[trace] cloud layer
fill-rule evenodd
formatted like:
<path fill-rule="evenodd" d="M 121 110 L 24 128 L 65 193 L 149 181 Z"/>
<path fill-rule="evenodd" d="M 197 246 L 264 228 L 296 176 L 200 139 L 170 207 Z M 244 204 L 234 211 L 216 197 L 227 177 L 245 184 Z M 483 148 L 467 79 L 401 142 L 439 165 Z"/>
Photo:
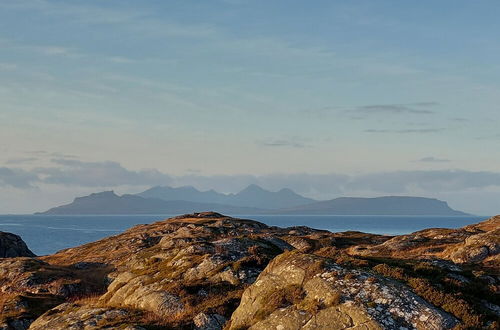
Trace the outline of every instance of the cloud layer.
<path fill-rule="evenodd" d="M 5 186 L 10 186 L 16 188 L 24 189 L 29 188 L 34 188 L 33 183 L 39 182 L 39 178 L 36 173 L 31 172 L 20 169 L 3 167 L 0 167 L 0 187 Z"/>
<path fill-rule="evenodd" d="M 430 115 L 436 112 L 427 108 L 439 105 L 435 102 L 418 102 L 420 103 L 402 104 L 380 104 L 360 106 L 355 108 L 349 109 L 348 112 L 352 114 L 353 113 L 366 115 L 385 114 L 411 114 Z"/>
<path fill-rule="evenodd" d="M 434 163 L 446 163 L 451 161 L 449 159 L 439 158 L 431 156 L 427 156 L 429 157 L 424 157 L 418 160 L 419 162 Z"/>
<path fill-rule="evenodd" d="M 431 170 L 382 172 L 358 175 L 349 175 L 337 173 L 323 174 L 273 174 L 257 176 L 253 175 L 220 175 L 206 176 L 195 174 L 180 176 L 172 176 L 155 169 L 131 170 L 125 168 L 117 162 L 87 162 L 71 159 L 58 158 L 52 160 L 54 166 L 26 170 L 18 168 L 0 167 L 0 186 L 9 186 L 21 189 L 33 188 L 39 185 L 56 185 L 70 187 L 82 187 L 109 188 L 122 186 L 187 185 L 192 185 L 201 189 L 214 189 L 226 192 L 235 192 L 250 184 L 257 184 L 269 189 L 276 190 L 286 187 L 290 188 L 298 192 L 312 196 L 334 196 L 361 193 L 400 194 L 419 192 L 423 193 L 428 192 L 435 193 L 460 191 L 493 187 L 500 187 L 500 172 L 479 172 L 460 170 Z M 430 157 L 426 157 L 419 160 L 426 162 L 446 162 L 447 160 Z"/>
<path fill-rule="evenodd" d="M 367 129 L 363 132 L 368 133 L 386 133 L 405 134 L 410 134 L 414 133 L 419 134 L 436 133 L 446 130 L 443 128 L 424 128 L 420 129 Z"/>
<path fill-rule="evenodd" d="M 34 169 L 34 174 L 38 175 L 38 179 L 44 183 L 70 186 L 93 187 L 110 187 L 123 185 L 138 186 L 149 185 L 168 184 L 172 182 L 171 177 L 154 169 L 149 169 L 137 171 L 132 171 L 122 167 L 119 163 L 110 161 L 104 162 L 87 162 L 69 159 L 59 158 L 52 161 L 59 167 L 41 168 Z"/>

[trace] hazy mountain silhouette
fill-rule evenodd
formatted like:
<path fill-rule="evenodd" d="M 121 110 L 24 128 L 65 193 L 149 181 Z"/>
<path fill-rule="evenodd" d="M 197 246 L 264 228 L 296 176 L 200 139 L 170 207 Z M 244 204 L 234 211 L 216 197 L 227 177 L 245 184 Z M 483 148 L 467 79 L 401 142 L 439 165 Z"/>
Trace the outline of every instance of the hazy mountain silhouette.
<path fill-rule="evenodd" d="M 78 214 L 177 214 L 210 211 L 235 215 L 268 214 L 311 215 L 443 215 L 454 216 L 467 214 L 451 209 L 446 202 L 435 199 L 419 197 L 400 197 L 394 196 L 371 198 L 352 198 L 346 197 L 325 201 L 318 202 L 301 196 L 288 189 L 283 189 L 277 192 L 270 192 L 255 185 L 251 185 L 238 193 L 225 195 L 214 191 L 201 192 L 192 187 L 171 188 L 167 187 L 155 187 L 144 192 L 139 195 L 128 195 L 118 196 L 112 191 L 107 191 L 76 198 L 72 203 L 53 208 L 40 214 L 62 214 L 67 215 Z M 142 196 L 162 196 L 173 200 L 167 200 L 156 198 L 146 198 Z M 306 201 L 302 206 L 296 204 Z M 258 204 L 261 207 L 250 207 Z M 213 203 L 219 201 L 225 203 Z"/>
<path fill-rule="evenodd" d="M 176 188 L 168 187 L 154 187 L 136 195 L 147 198 L 155 198 L 169 201 L 174 200 L 181 200 L 194 202 L 213 203 L 238 206 L 249 207 L 263 209 L 275 209 L 288 208 L 311 203 L 316 201 L 312 199 L 304 197 L 286 188 L 280 190 L 276 192 L 272 192 L 264 189 L 256 185 L 250 185 L 236 194 L 224 194 L 211 190 L 202 192 L 193 187 L 189 186 Z"/>
<path fill-rule="evenodd" d="M 446 202 L 430 198 L 398 196 L 384 196 L 386 197 L 366 198 L 362 198 L 344 197 L 326 201 L 322 201 L 296 207 L 276 211 L 276 213 L 283 214 L 313 214 L 346 215 L 440 215 L 453 216 L 466 215 L 468 214 L 451 209 Z"/>
<path fill-rule="evenodd" d="M 69 204 L 53 208 L 40 214 L 62 214 L 66 215 L 77 214 L 180 214 L 212 210 L 216 212 L 234 214 L 255 214 L 264 212 L 264 210 L 236 206 L 205 203 L 199 203 L 179 200 L 173 201 L 167 201 L 159 199 L 149 198 L 145 198 L 134 195 L 128 195 L 118 196 L 112 191 L 96 193 L 87 196 L 75 198 L 73 202 Z"/>
<path fill-rule="evenodd" d="M 200 191 L 195 188 L 191 186 L 187 186 L 179 187 L 175 188 L 167 186 L 156 186 L 136 195 L 145 198 L 155 198 L 169 201 L 176 200 L 181 200 L 193 202 L 212 203 L 223 203 L 227 196 L 227 195 L 217 192 L 214 190 L 204 191 Z"/>

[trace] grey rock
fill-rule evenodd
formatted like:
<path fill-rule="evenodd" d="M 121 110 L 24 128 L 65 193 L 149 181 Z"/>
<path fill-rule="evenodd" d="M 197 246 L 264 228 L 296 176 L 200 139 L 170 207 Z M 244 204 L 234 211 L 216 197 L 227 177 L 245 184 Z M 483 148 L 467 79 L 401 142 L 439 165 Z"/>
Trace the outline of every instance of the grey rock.
<path fill-rule="evenodd" d="M 195 327 L 196 330 L 221 330 L 226 322 L 227 322 L 227 319 L 221 315 L 217 314 L 212 314 L 200 313 L 195 316 L 193 320 Z"/>

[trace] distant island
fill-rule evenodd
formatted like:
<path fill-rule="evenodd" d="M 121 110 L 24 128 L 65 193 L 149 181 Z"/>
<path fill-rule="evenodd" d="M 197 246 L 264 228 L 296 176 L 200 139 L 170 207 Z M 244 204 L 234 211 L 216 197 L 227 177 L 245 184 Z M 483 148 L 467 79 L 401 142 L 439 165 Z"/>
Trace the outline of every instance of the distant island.
<path fill-rule="evenodd" d="M 213 190 L 205 191 L 200 191 L 193 187 L 154 187 L 138 194 L 127 194 L 120 196 L 111 191 L 95 193 L 82 197 L 76 197 L 72 203 L 52 208 L 44 212 L 40 212 L 35 214 L 79 215 L 144 214 L 174 214 L 198 212 L 204 210 L 235 215 L 273 214 L 278 215 L 404 215 L 427 216 L 464 216 L 468 214 L 450 208 L 446 202 L 430 198 L 402 196 L 388 196 L 371 198 L 343 197 L 325 201 L 319 201 L 304 197 L 287 188 L 274 192 L 266 190 L 256 185 L 251 185 L 236 194 L 224 194 Z"/>

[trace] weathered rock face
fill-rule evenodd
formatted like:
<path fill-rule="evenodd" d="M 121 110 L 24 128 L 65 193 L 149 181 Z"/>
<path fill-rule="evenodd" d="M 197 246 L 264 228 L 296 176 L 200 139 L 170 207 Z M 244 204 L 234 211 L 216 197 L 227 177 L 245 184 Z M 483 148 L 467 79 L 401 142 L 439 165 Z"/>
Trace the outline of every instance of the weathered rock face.
<path fill-rule="evenodd" d="M 180 218 L 170 221 L 170 231 L 162 236 L 157 244 L 139 252 L 129 260 L 118 266 L 118 270 L 111 274 L 114 279 L 107 291 L 98 301 L 108 306 L 122 306 L 151 312 L 163 318 L 174 318 L 179 320 L 192 319 L 197 315 L 212 315 L 217 314 L 224 319 L 229 318 L 233 309 L 227 308 L 237 303 L 243 289 L 253 281 L 272 258 L 288 249 L 294 248 L 281 239 L 268 235 L 273 231 L 277 232 L 281 231 L 253 221 L 244 221 L 238 222 L 222 216 L 217 219 L 211 213 L 209 217 L 195 218 Z M 206 324 L 215 324 L 217 317 L 205 316 L 211 320 Z M 201 316 L 197 316 L 200 324 Z"/>
<path fill-rule="evenodd" d="M 500 229 L 490 231 L 469 236 L 465 240 L 465 242 L 456 247 L 447 250 L 450 259 L 457 263 L 476 263 L 483 262 L 500 265 Z"/>
<path fill-rule="evenodd" d="M 25 257 L 33 257 L 36 255 L 29 250 L 24 241 L 17 235 L 9 233 L 4 232 L 0 232 L 0 258 Z"/>
<path fill-rule="evenodd" d="M 212 330 L 225 328 L 280 329 L 375 329 L 403 327 L 409 329 L 449 329 L 456 325 L 473 328 L 498 328 L 500 280 L 497 267 L 499 218 L 457 230 L 431 229 L 408 235 L 393 237 L 352 232 L 334 233 L 303 227 L 284 228 L 270 227 L 255 221 L 230 218 L 216 213 L 201 213 L 177 217 L 148 225 L 138 225 L 122 234 L 39 258 L 0 258 L 0 329 L 49 329 L 199 329 Z"/>
<path fill-rule="evenodd" d="M 105 274 L 104 280 L 111 282 L 104 294 L 91 302 L 96 306 L 110 308 L 125 308 L 151 314 L 162 324 L 166 321 L 173 328 L 194 327 L 211 329 L 231 316 L 232 311 L 236 308 L 243 290 L 254 281 L 271 259 L 287 250 L 294 248 L 285 239 L 295 235 L 306 238 L 314 234 L 318 239 L 315 244 L 321 246 L 326 243 L 319 241 L 331 233 L 307 228 L 298 230 L 275 228 L 250 220 L 239 220 L 212 213 L 206 213 L 178 217 L 146 226 L 137 226 L 120 235 L 76 248 L 66 250 L 42 259 L 47 262 L 74 268 L 86 267 L 90 270 L 96 265 L 109 265 L 112 271 Z M 49 311 L 52 316 L 60 312 Z"/>
<path fill-rule="evenodd" d="M 492 268 L 500 268 L 500 216 L 496 216 L 484 222 L 458 229 L 427 229 L 411 234 L 398 236 L 377 245 L 356 246 L 350 249 L 350 253 L 365 256 L 392 257 L 418 259 L 438 258 L 443 259 L 450 260 L 456 263 L 463 264 L 479 263 Z"/>
<path fill-rule="evenodd" d="M 33 330 L 62 329 L 84 329 L 88 330 L 108 328 L 109 329 L 118 328 L 126 330 L 146 330 L 135 324 L 129 322 L 137 313 L 132 312 L 125 309 L 117 309 L 93 307 L 71 303 L 64 303 L 51 310 L 52 313 L 45 314 L 34 321 L 29 328 Z"/>
<path fill-rule="evenodd" d="M 261 274 L 255 283 L 244 291 L 240 305 L 232 315 L 230 329 L 250 328 L 255 329 L 381 329 L 389 328 L 396 329 L 401 327 L 420 329 L 448 329 L 459 323 L 455 318 L 429 304 L 404 285 L 367 272 L 345 268 L 327 259 L 308 254 L 289 252 L 276 257 Z"/>
<path fill-rule="evenodd" d="M 47 310 L 71 298 L 102 291 L 105 283 L 100 283 L 84 270 L 79 270 L 49 264 L 38 259 L 22 257 L 24 258 L 10 258 L 0 259 L 0 329 L 4 328 L 9 329 L 26 329 L 32 321 Z M 99 271 L 95 268 L 92 272 Z"/>
<path fill-rule="evenodd" d="M 224 326 L 227 321 L 227 319 L 226 318 L 222 316 L 217 314 L 212 314 L 200 313 L 195 316 L 193 320 L 194 324 L 196 330 L 216 330 L 220 329 Z"/>

